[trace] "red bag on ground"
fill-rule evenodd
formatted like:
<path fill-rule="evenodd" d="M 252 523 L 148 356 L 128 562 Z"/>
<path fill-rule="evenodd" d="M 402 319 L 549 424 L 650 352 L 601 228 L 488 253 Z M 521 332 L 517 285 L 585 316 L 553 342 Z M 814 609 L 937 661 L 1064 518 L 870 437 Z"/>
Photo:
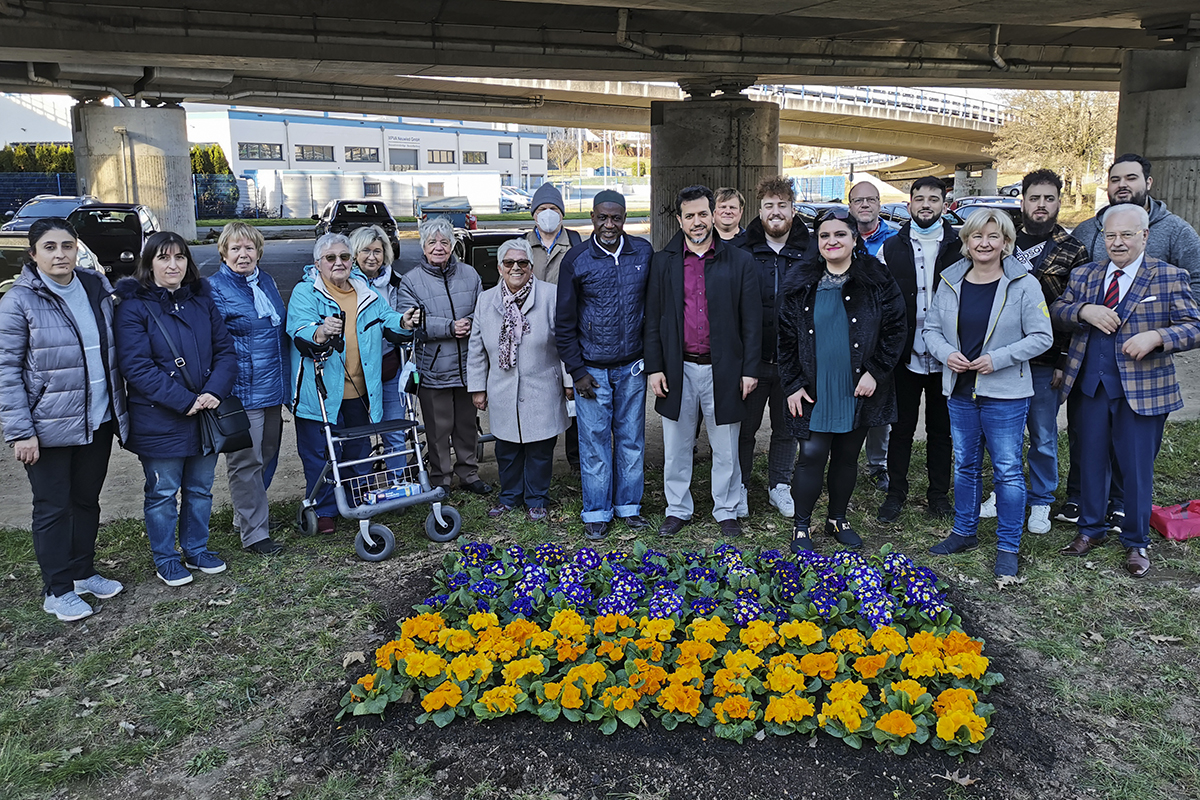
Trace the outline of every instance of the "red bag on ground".
<path fill-rule="evenodd" d="M 1185 504 L 1165 507 L 1153 506 L 1150 521 L 1150 526 L 1165 538 L 1174 541 L 1182 541 L 1195 537 L 1200 537 L 1200 500 L 1193 500 Z"/>

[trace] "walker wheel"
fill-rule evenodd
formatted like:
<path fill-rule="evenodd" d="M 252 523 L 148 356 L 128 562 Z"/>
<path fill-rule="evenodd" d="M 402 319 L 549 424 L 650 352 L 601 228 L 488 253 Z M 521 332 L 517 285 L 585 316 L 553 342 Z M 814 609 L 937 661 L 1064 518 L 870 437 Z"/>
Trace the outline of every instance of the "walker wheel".
<path fill-rule="evenodd" d="M 310 507 L 301 506 L 297 515 L 296 525 L 299 532 L 303 535 L 308 536 L 317 534 L 317 515 L 314 509 Z"/>
<path fill-rule="evenodd" d="M 457 509 L 447 504 L 443 504 L 441 511 L 443 519 L 447 522 L 446 526 L 439 525 L 436 517 L 431 510 L 426 520 L 426 534 L 431 541 L 440 542 L 447 542 L 456 538 L 461 531 L 461 515 Z"/>
<path fill-rule="evenodd" d="M 369 531 L 372 541 L 369 546 L 361 532 L 356 535 L 355 548 L 359 557 L 365 561 L 376 562 L 385 560 L 393 553 L 395 545 L 395 539 L 391 530 L 382 524 L 370 524 Z"/>

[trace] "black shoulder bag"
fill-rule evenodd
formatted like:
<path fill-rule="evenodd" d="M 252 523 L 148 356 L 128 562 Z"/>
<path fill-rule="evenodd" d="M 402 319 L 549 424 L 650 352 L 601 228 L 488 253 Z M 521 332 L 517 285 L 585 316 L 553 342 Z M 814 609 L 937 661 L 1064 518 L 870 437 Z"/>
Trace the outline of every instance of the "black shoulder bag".
<path fill-rule="evenodd" d="M 198 413 L 201 425 L 202 450 L 204 455 L 233 452 L 249 448 L 253 444 L 248 416 L 239 398 L 230 394 L 214 409 L 201 409 Z M 199 396 L 200 390 L 193 385 L 185 369 L 186 364 L 169 333 L 150 303 L 146 303 L 148 311 L 157 324 L 174 358 L 174 363 L 180 370 L 185 386 Z"/>

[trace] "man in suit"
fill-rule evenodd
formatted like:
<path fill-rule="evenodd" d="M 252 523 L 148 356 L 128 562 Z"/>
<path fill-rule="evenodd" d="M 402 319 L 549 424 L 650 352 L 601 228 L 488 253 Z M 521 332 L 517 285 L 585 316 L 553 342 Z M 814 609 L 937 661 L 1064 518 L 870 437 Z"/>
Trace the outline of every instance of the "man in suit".
<path fill-rule="evenodd" d="M 1060 553 L 1080 557 L 1108 541 L 1105 519 L 1111 475 L 1110 446 L 1124 477 L 1126 514 L 1118 537 L 1126 550 L 1125 568 L 1134 577 L 1142 577 L 1150 568 L 1148 549 L 1154 460 L 1158 453 L 1167 414 L 1184 406 L 1175 373 L 1172 354 L 1200 345 L 1200 312 L 1191 294 L 1187 271 L 1144 254 L 1151 222 L 1143 206 L 1131 203 L 1111 206 L 1104 216 L 1103 236 L 1109 259 L 1073 269 L 1066 289 L 1050 308 L 1055 325 L 1073 333 L 1061 390 L 1063 398 L 1076 391 L 1082 498 L 1078 534 Z"/>
<path fill-rule="evenodd" d="M 714 505 L 713 514 L 726 538 L 740 535 L 737 513 L 742 478 L 738 458 L 739 428 L 745 414 L 745 398 L 756 388 L 761 356 L 762 308 L 757 266 L 749 254 L 714 235 L 714 193 L 705 186 L 691 186 L 680 191 L 675 202 L 680 231 L 663 250 L 653 255 L 645 306 L 644 357 L 649 386 L 656 396 L 655 408 L 663 418 L 664 456 L 664 486 L 668 507 L 659 535 L 672 536 L 690 521 L 694 508 L 690 488 L 698 415 L 703 415 L 713 453 L 711 484 Z"/>

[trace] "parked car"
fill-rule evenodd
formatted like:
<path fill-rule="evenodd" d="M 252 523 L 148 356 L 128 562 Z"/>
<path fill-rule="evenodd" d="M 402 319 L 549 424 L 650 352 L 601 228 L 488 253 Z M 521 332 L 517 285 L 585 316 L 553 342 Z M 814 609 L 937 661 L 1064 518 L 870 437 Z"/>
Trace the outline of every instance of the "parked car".
<path fill-rule="evenodd" d="M 813 224 L 816 218 L 822 211 L 833 208 L 847 210 L 847 206 L 843 203 L 829 202 L 804 202 L 798 201 L 793 203 L 795 214 L 799 216 L 811 230 Z"/>
<path fill-rule="evenodd" d="M 1022 210 L 1020 204 L 1010 203 L 985 202 L 981 203 L 974 203 L 963 206 L 958 209 L 956 213 L 965 220 L 972 214 L 984 209 L 994 209 L 1002 211 L 1008 214 L 1013 222 L 1014 226 L 1019 226 L 1023 221 Z"/>
<path fill-rule="evenodd" d="M 499 205 L 501 213 L 505 213 L 524 210 L 526 211 L 531 210 L 532 196 L 531 194 L 516 187 L 508 186 L 502 186 Z"/>
<path fill-rule="evenodd" d="M 880 218 L 898 228 L 911 219 L 907 204 L 903 202 L 884 203 L 881 207 Z M 944 210 L 943 217 L 956 231 L 963 225 L 964 221 L 960 215 L 950 210 Z"/>
<path fill-rule="evenodd" d="M 394 254 L 399 252 L 396 221 L 384 202 L 377 200 L 355 200 L 339 199 L 328 202 L 320 214 L 310 217 L 315 221 L 314 234 L 319 237 L 327 233 L 338 233 L 348 236 L 354 231 L 361 227 L 376 225 L 384 230 L 391 242 Z"/>
<path fill-rule="evenodd" d="M 442 216 L 447 217 L 455 228 L 473 231 L 478 227 L 477 219 L 474 215 L 468 198 L 463 196 L 456 197 L 426 198 L 419 203 L 418 212 L 418 219 L 423 222 L 431 217 Z"/>
<path fill-rule="evenodd" d="M 28 252 L 28 238 L 26 233 L 4 232 L 0 234 L 0 297 L 9 290 L 29 259 Z M 103 272 L 107 271 L 83 242 L 78 242 L 77 262 L 78 266 Z"/>
<path fill-rule="evenodd" d="M 0 232 L 26 232 L 36 220 L 50 217 L 67 218 L 74 211 L 82 206 L 99 203 L 97 198 L 89 195 L 81 196 L 68 196 L 38 195 L 26 202 L 15 212 L 5 212 L 6 221 L 0 227 Z"/>
<path fill-rule="evenodd" d="M 1001 196 L 1017 197 L 1021 195 L 1022 185 L 1020 182 L 1011 184 L 1001 187 L 998 191 Z"/>
<path fill-rule="evenodd" d="M 77 231 L 79 237 L 106 271 L 122 276 L 131 274 L 146 240 L 153 234 L 162 230 L 159 220 L 149 208 L 139 204 L 117 203 L 84 205 L 71 213 L 68 218 Z"/>
<path fill-rule="evenodd" d="M 1015 205 L 1019 207 L 1020 201 L 1006 195 L 994 195 L 990 196 L 966 196 L 949 203 L 948 207 L 953 211 L 957 211 L 962 208 L 969 205 L 988 204 L 995 204 Z"/>

